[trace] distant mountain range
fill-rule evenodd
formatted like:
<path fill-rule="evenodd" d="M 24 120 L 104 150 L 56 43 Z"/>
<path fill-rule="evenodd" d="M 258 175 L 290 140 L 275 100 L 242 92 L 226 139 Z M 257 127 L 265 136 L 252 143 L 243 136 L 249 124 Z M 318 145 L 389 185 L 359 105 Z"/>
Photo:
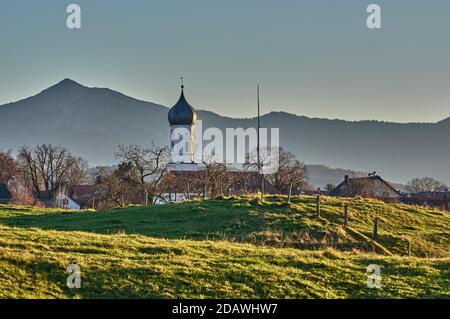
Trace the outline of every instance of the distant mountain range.
<path fill-rule="evenodd" d="M 35 145 L 45 143 L 60 144 L 88 160 L 90 165 L 110 165 L 114 163 L 113 155 L 119 144 L 135 144 L 148 145 L 152 140 L 157 144 L 167 144 L 169 132 L 167 117 L 168 107 L 135 99 L 106 88 L 88 88 L 70 79 L 66 79 L 30 98 L 0 106 L 0 149 L 15 149 L 22 145 Z M 261 117 L 262 127 L 280 127 L 280 138 L 282 146 L 296 154 L 301 160 L 307 163 L 347 168 L 360 172 L 368 172 L 377 171 L 380 175 L 389 180 L 403 183 L 415 176 L 431 176 L 450 184 L 450 118 L 437 123 L 413 123 L 403 124 L 374 121 L 359 121 L 355 122 L 304 117 L 282 112 L 271 112 Z M 203 127 L 248 127 L 255 126 L 255 118 L 239 119 L 224 117 L 210 111 L 199 111 L 199 118 L 203 120 Z M 336 183 L 344 178 L 345 170 L 330 170 L 328 176 L 323 174 L 327 169 L 317 169 L 324 166 L 310 166 L 312 184 L 322 186 L 329 182 Z M 174 90 L 174 103 L 178 97 L 179 92 Z"/>

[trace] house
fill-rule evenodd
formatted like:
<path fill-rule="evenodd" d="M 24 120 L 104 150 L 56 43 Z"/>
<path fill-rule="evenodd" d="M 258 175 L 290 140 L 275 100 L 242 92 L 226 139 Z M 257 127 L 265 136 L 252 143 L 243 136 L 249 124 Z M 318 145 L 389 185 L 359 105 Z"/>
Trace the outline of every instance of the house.
<path fill-rule="evenodd" d="M 79 204 L 78 204 L 73 200 L 65 194 L 61 192 L 56 197 L 55 204 L 53 205 L 59 208 L 63 208 L 75 210 L 80 210 L 81 208 Z"/>
<path fill-rule="evenodd" d="M 5 184 L 0 183 L 0 204 L 6 204 L 10 203 L 12 199 L 12 195 L 8 189 L 7 185 Z"/>
<path fill-rule="evenodd" d="M 95 208 L 95 203 L 96 199 L 99 195 L 99 191 L 98 186 L 94 185 L 74 185 L 69 188 L 67 193 L 67 197 L 75 203 L 80 206 L 80 209 L 84 209 Z"/>
<path fill-rule="evenodd" d="M 59 192 L 54 201 L 50 204 L 54 207 L 71 209 L 75 210 L 95 208 L 95 201 L 99 194 L 98 186 L 94 185 L 73 185 L 65 192 Z"/>
<path fill-rule="evenodd" d="M 450 192 L 447 190 L 440 192 L 422 192 L 404 195 L 401 201 L 406 204 L 419 205 L 433 207 L 446 211 L 450 211 Z"/>
<path fill-rule="evenodd" d="M 388 202 L 400 202 L 403 196 L 393 187 L 379 176 L 375 174 L 371 174 L 366 177 L 349 178 L 346 174 L 344 181 L 331 191 L 329 193 L 330 196 L 343 197 L 354 197 L 358 196 L 379 199 Z"/>

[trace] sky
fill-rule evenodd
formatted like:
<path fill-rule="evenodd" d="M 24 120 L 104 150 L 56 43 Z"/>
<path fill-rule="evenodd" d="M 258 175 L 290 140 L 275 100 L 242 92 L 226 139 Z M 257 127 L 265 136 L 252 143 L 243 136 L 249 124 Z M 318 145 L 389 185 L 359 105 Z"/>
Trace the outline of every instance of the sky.
<path fill-rule="evenodd" d="M 246 117 L 255 115 L 256 83 L 260 83 L 262 112 L 281 111 L 312 117 L 358 120 L 370 119 L 397 122 L 435 122 L 450 116 L 450 0 L 370 0 L 234 0 L 159 0 L 76 0 L 4 1 L 0 3 L 0 104 L 16 101 L 35 94 L 65 78 L 70 78 L 86 86 L 108 87 L 139 99 L 170 106 L 179 98 L 179 77 L 184 76 L 186 97 L 194 107 L 233 117 Z M 368 30 L 366 8 L 371 2 L 381 6 L 382 29 Z M 68 29 L 66 8 L 71 2 L 81 6 L 81 29 Z"/>

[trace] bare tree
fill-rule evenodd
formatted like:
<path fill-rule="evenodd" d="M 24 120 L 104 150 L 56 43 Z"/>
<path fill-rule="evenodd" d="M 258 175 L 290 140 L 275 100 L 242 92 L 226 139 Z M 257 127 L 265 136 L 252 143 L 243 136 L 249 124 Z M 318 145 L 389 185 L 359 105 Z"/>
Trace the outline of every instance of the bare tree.
<path fill-rule="evenodd" d="M 17 168 L 15 160 L 13 159 L 11 155 L 11 151 L 6 151 L 8 152 L 0 152 L 0 183 L 6 184 L 15 176 L 17 172 Z"/>
<path fill-rule="evenodd" d="M 35 204 L 35 200 L 30 190 L 23 182 L 20 178 L 21 177 L 16 176 L 12 178 L 11 178 L 8 183 L 8 190 L 10 191 L 11 195 L 11 201 L 13 204 L 20 205 L 30 205 Z"/>
<path fill-rule="evenodd" d="M 264 176 L 264 171 L 265 167 L 270 166 L 271 160 L 271 154 L 266 149 L 262 150 L 255 150 L 246 154 L 246 163 L 242 166 L 247 170 L 256 172 L 260 175 L 259 178 L 259 189 L 261 193 L 261 199 L 265 198 L 264 197 L 265 187 L 265 183 L 266 179 Z M 234 179 L 236 178 L 231 178 L 235 184 L 234 188 L 236 189 L 238 184 L 242 183 Z"/>
<path fill-rule="evenodd" d="M 209 193 L 210 197 L 214 197 L 218 195 L 223 195 L 223 182 L 226 177 L 227 173 L 225 164 L 216 162 L 210 159 L 203 158 L 203 164 L 206 169 L 203 175 L 203 183 L 204 189 L 203 193 L 206 198 Z"/>
<path fill-rule="evenodd" d="M 131 204 L 138 204 L 142 203 L 142 194 L 140 184 L 135 171 L 129 163 L 121 163 L 117 169 L 113 171 L 103 167 L 99 168 L 96 180 L 98 191 L 96 198 L 98 208 L 102 209 L 106 209 L 120 207 L 125 207 Z"/>
<path fill-rule="evenodd" d="M 130 172 L 139 184 L 142 192 L 142 194 L 146 193 L 151 203 L 158 194 L 161 183 L 164 176 L 167 171 L 167 167 L 169 162 L 169 155 L 168 148 L 164 146 L 156 146 L 152 144 L 148 147 L 142 147 L 137 145 L 119 146 L 119 150 L 114 156 L 123 164 L 130 165 Z"/>
<path fill-rule="evenodd" d="M 13 158 L 11 154 L 11 150 L 6 152 L 0 152 L 0 183 L 6 184 L 8 189 L 11 194 L 11 202 L 15 204 L 22 205 L 32 205 L 35 201 L 28 187 L 27 188 L 26 178 L 24 179 L 18 168 L 17 162 Z"/>
<path fill-rule="evenodd" d="M 84 172 L 87 166 L 87 162 L 80 157 L 75 157 L 66 149 L 60 146 L 56 146 L 49 144 L 42 144 L 33 149 L 24 146 L 19 149 L 18 158 L 19 167 L 21 171 L 30 181 L 35 192 L 40 199 L 53 200 L 58 190 L 69 187 L 80 182 L 83 178 Z M 41 190 L 45 190 L 45 198 L 41 198 Z"/>
<path fill-rule="evenodd" d="M 289 194 L 289 199 L 293 189 L 300 189 L 304 188 L 307 184 L 307 171 L 306 167 L 303 163 L 298 160 L 294 154 L 281 148 L 280 147 L 279 156 L 279 166 L 278 171 L 273 174 L 267 176 L 268 179 L 280 192 Z"/>
<path fill-rule="evenodd" d="M 280 147 L 277 153 L 277 156 L 272 156 L 273 149 L 269 155 L 267 150 L 261 153 L 259 160 L 255 160 L 255 154 L 253 153 L 247 155 L 247 163 L 243 166 L 250 170 L 260 172 L 264 172 L 264 167 L 272 166 L 272 162 L 275 157 L 278 161 L 278 168 L 275 173 L 269 174 L 261 175 L 260 188 L 264 191 L 264 181 L 267 179 L 278 191 L 289 195 L 289 199 L 294 189 L 304 189 L 308 187 L 307 178 L 307 170 L 305 165 L 297 159 L 294 154 Z"/>
<path fill-rule="evenodd" d="M 433 178 L 429 177 L 424 177 L 420 178 L 414 178 L 410 180 L 407 184 L 407 190 L 412 193 L 425 192 L 435 192 L 444 191 L 449 188 L 448 187 L 447 185 Z"/>

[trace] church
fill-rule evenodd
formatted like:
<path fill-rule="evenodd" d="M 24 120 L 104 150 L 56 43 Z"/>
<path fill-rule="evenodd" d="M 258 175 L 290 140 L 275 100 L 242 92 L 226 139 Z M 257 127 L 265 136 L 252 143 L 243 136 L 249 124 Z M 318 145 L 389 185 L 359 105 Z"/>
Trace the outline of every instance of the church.
<path fill-rule="evenodd" d="M 225 196 L 258 193 L 261 189 L 261 180 L 263 181 L 265 192 L 272 193 L 277 193 L 275 187 L 261 175 L 255 171 L 239 171 L 228 167 L 224 164 L 217 163 L 215 168 L 210 165 L 196 161 L 196 152 L 201 154 L 202 150 L 196 145 L 195 126 L 198 119 L 198 114 L 194 107 L 185 99 L 184 86 L 182 83 L 180 97 L 173 107 L 168 111 L 168 120 L 170 127 L 170 161 L 166 178 L 165 192 L 162 196 L 164 200 L 157 200 L 156 204 L 161 204 L 165 202 L 177 202 L 186 200 L 196 197 L 203 197 L 225 195 Z"/>
<path fill-rule="evenodd" d="M 198 116 L 196 110 L 189 104 L 184 95 L 184 86 L 182 83 L 181 88 L 181 94 L 176 104 L 168 111 L 168 120 L 170 127 L 170 158 L 169 171 L 198 171 L 204 169 L 204 166 L 199 163 L 195 163 L 195 152 L 200 150 L 196 150 L 195 135 L 195 126 Z"/>

